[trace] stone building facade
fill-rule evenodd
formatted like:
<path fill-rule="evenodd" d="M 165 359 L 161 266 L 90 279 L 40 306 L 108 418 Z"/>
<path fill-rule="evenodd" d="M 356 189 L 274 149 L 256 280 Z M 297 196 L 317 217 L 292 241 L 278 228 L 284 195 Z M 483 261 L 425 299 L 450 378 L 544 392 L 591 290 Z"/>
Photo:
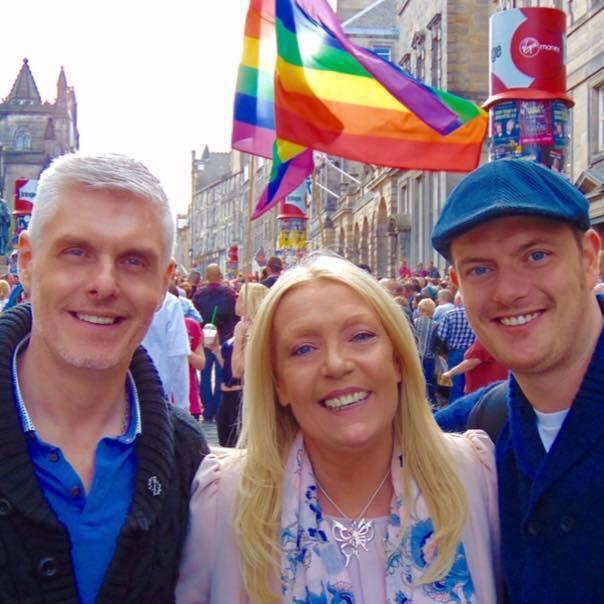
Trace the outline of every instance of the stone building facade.
<path fill-rule="evenodd" d="M 596 229 L 604 236 L 604 2 L 600 0 L 566 0 L 562 6 L 567 14 L 567 81 L 568 93 L 576 103 L 571 113 L 571 162 L 569 175 L 572 180 L 590 200 L 592 221 Z"/>
<path fill-rule="evenodd" d="M 202 269 L 211 263 L 217 263 L 226 270 L 227 249 L 230 245 L 241 240 L 239 232 L 245 226 L 241 214 L 243 201 L 242 188 L 242 171 L 236 168 L 235 153 L 210 153 L 207 147 L 201 159 L 197 159 L 194 154 L 192 164 L 193 198 L 189 211 L 190 215 L 189 222 L 192 263 Z"/>
<path fill-rule="evenodd" d="M 267 257 L 273 254 L 277 237 L 277 207 L 256 220 L 250 222 L 249 217 L 256 202 L 267 182 L 270 171 L 270 162 L 261 158 L 252 158 L 236 151 L 225 153 L 211 153 L 207 147 L 199 158 L 193 151 L 192 167 L 193 198 L 186 217 L 182 217 L 178 232 L 179 242 L 178 247 L 190 250 L 190 264 L 202 271 L 211 263 L 217 263 L 226 275 L 229 271 L 229 250 L 235 246 L 239 257 L 239 271 L 246 273 L 258 269 L 253 260 L 261 248 Z M 253 179 L 253 189 L 249 191 Z"/>
<path fill-rule="evenodd" d="M 12 213 L 14 206 L 15 180 L 20 179 L 28 179 L 37 180 L 40 174 L 49 164 L 53 158 L 79 149 L 79 134 L 77 124 L 77 105 L 74 88 L 69 86 L 62 67 L 57 80 L 57 93 L 54 102 L 43 101 L 38 90 L 27 59 L 23 59 L 23 63 L 8 95 L 0 104 L 0 196 L 6 200 Z"/>
<path fill-rule="evenodd" d="M 349 172 L 361 181 L 360 185 L 349 184 L 340 188 L 341 197 L 331 203 L 337 207 L 333 213 L 333 248 L 355 262 L 368 264 L 379 277 L 395 275 L 403 258 L 412 266 L 432 260 L 443 268 L 445 262 L 432 249 L 430 237 L 434 223 L 449 192 L 463 175 L 454 173 L 416 171 L 362 166 Z M 340 0 L 338 10 L 349 34 L 357 43 L 368 46 L 371 41 L 358 34 L 358 30 L 350 29 L 354 22 L 348 15 L 358 10 L 364 23 L 364 30 L 381 29 L 384 39 L 397 32 L 391 55 L 402 67 L 427 83 L 480 103 L 486 99 L 488 92 L 488 18 L 495 8 L 479 0 L 396 0 L 382 3 Z M 344 162 L 345 169 L 350 167 L 350 162 Z"/>

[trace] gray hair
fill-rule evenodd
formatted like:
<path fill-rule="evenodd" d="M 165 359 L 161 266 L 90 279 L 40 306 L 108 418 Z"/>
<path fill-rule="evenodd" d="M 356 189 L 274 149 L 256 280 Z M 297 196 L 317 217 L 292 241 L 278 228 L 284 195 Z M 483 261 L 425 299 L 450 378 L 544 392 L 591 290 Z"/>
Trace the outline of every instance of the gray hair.
<path fill-rule="evenodd" d="M 125 155 L 117 154 L 85 154 L 77 152 L 64 155 L 54 160 L 41 176 L 28 231 L 32 245 L 35 247 L 42 237 L 44 226 L 53 216 L 62 190 L 71 186 L 78 186 L 93 190 L 111 190 L 132 194 L 155 205 L 161 213 L 166 247 L 165 262 L 169 261 L 172 255 L 175 235 L 175 220 L 166 195 L 158 179 L 141 163 Z"/>

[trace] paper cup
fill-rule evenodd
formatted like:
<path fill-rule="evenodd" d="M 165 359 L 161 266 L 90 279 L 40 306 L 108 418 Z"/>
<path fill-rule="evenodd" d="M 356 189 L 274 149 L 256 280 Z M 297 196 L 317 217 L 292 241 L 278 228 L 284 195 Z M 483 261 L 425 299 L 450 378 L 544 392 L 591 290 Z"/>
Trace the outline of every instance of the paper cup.
<path fill-rule="evenodd" d="M 217 335 L 217 328 L 214 324 L 206 323 L 203 327 L 203 336 L 205 345 L 212 345 L 214 342 Z"/>

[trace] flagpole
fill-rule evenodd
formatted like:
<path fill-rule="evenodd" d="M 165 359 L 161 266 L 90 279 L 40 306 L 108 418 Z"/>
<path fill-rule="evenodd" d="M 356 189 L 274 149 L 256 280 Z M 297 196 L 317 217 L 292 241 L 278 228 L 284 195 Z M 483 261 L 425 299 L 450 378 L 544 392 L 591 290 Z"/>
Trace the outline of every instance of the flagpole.
<path fill-rule="evenodd" d="M 317 218 L 319 222 L 319 233 L 320 246 L 321 250 L 324 246 L 324 240 L 323 225 L 321 215 L 321 195 L 317 181 L 316 170 L 313 170 L 312 183 L 313 197 L 316 196 L 316 204 Z"/>
<path fill-rule="evenodd" d="M 248 222 L 246 231 L 245 252 L 246 263 L 245 264 L 245 274 L 248 275 L 252 273 L 252 221 L 251 219 L 254 207 L 255 191 L 254 193 L 255 183 L 255 156 L 251 155 L 249 180 L 248 209 Z"/>

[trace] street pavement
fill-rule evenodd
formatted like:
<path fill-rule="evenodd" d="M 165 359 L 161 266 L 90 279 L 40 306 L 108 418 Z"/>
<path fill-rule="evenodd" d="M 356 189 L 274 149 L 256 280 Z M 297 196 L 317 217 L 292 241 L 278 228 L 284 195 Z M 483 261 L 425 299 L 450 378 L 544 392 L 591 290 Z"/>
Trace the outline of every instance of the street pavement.
<path fill-rule="evenodd" d="M 219 444 L 217 433 L 217 428 L 215 422 L 210 422 L 204 421 L 200 424 L 208 443 L 209 446 L 218 446 Z"/>

